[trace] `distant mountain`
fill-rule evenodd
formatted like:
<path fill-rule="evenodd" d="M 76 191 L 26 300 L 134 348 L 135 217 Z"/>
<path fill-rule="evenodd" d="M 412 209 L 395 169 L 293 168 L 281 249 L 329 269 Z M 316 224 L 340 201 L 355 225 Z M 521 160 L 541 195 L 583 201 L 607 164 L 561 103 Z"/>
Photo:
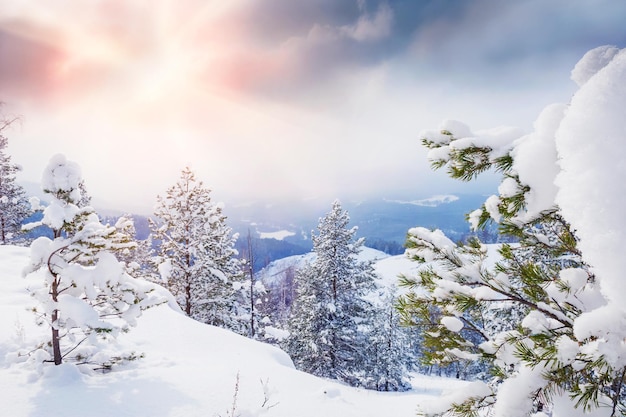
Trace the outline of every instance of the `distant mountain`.
<path fill-rule="evenodd" d="M 402 254 L 407 231 L 414 226 L 442 229 L 451 240 L 459 241 L 464 240 L 470 233 L 469 226 L 465 219 L 466 214 L 480 207 L 486 197 L 482 195 L 448 195 L 432 196 L 409 200 L 379 197 L 362 200 L 342 201 L 342 207 L 349 212 L 352 226 L 358 227 L 357 237 L 364 237 L 368 247 L 382 251 L 390 255 Z M 236 247 L 243 257 L 247 252 L 247 236 L 249 232 L 252 239 L 255 262 L 254 269 L 259 270 L 275 260 L 295 255 L 306 254 L 312 250 L 311 232 L 316 230 L 319 220 L 330 210 L 332 201 L 321 199 L 309 199 L 269 203 L 261 201 L 242 203 L 225 202 L 224 212 L 227 217 L 227 223 L 239 237 Z M 138 239 L 142 240 L 147 238 L 150 233 L 146 216 L 133 214 Z M 122 213 L 111 210 L 98 210 L 104 222 L 113 224 Z M 27 182 L 26 187 L 27 194 L 45 198 L 39 186 Z M 497 238 L 495 228 L 482 233 L 481 239 L 486 242 L 495 242 Z"/>
<path fill-rule="evenodd" d="M 480 207 L 486 197 L 482 195 L 440 195 L 411 201 L 380 198 L 357 201 L 342 201 L 342 207 L 349 212 L 352 226 L 358 226 L 357 237 L 365 237 L 367 246 L 383 251 L 391 255 L 402 253 L 407 231 L 414 226 L 442 229 L 452 240 L 463 241 L 470 233 L 469 226 L 465 219 L 466 214 Z M 310 236 L 311 231 L 315 231 L 319 220 L 330 210 L 332 201 L 307 200 L 278 204 L 269 204 L 258 202 L 225 207 L 225 213 L 228 217 L 228 223 L 241 237 L 238 243 L 238 249 L 243 253 L 246 249 L 245 238 L 249 232 L 254 241 L 255 261 L 255 270 L 260 269 L 274 260 L 309 252 L 312 247 Z M 486 236 L 488 241 L 495 241 L 495 232 L 492 236 Z"/>

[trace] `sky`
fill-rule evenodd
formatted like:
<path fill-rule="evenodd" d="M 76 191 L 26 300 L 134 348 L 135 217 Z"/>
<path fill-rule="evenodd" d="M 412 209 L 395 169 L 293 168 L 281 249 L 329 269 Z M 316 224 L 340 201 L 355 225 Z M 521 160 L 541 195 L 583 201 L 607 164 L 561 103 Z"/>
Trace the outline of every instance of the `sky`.
<path fill-rule="evenodd" d="M 543 108 L 554 102 L 567 102 L 576 89 L 569 72 L 586 51 L 603 44 L 626 47 L 626 2 L 615 0 L 525 0 L 509 2 L 490 0 L 232 0 L 58 1 L 17 0 L 0 3 L 0 97 L 3 117 L 19 116 L 20 120 L 2 133 L 9 138 L 9 155 L 23 167 L 19 180 L 38 182 L 51 156 L 61 152 L 81 166 L 88 190 L 101 206 L 127 211 L 151 212 L 157 196 L 178 180 L 181 170 L 188 165 L 220 201 L 231 203 L 262 198 L 276 199 L 349 198 L 375 196 L 390 198 L 422 198 L 432 194 L 481 192 L 494 186 L 495 180 L 469 184 L 448 180 L 444 172 L 432 172 L 419 141 L 419 131 L 436 128 L 443 119 L 461 120 L 475 130 L 505 125 L 518 126 L 528 131 Z"/>

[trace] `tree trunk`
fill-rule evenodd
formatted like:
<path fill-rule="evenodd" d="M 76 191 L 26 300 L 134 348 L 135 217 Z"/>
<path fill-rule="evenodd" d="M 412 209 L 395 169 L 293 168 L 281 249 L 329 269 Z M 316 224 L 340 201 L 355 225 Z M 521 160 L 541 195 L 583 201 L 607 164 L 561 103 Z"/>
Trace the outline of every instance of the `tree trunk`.
<path fill-rule="evenodd" d="M 190 270 L 192 266 L 192 258 L 189 252 L 190 248 L 190 242 L 188 238 L 185 241 L 186 252 L 185 257 L 186 266 L 185 277 L 185 311 L 187 316 L 191 317 L 191 307 L 192 303 L 191 296 L 191 281 L 192 279 Z M 186 227 L 187 233 L 189 236 L 189 226 Z"/>
<path fill-rule="evenodd" d="M 254 258 L 252 240 L 251 234 L 248 228 L 247 241 L 248 260 L 248 270 L 250 278 L 250 337 L 253 338 L 255 337 L 255 319 L 254 280 Z"/>
<path fill-rule="evenodd" d="M 59 310 L 54 309 L 51 316 L 52 324 L 51 322 L 52 336 L 53 359 L 55 365 L 60 365 L 62 362 L 62 357 L 61 353 L 60 344 L 59 332 L 57 323 Z M 51 288 L 51 292 L 52 298 L 55 303 L 57 302 L 58 292 L 58 287 L 59 283 L 56 276 L 52 283 Z"/>
<path fill-rule="evenodd" d="M 191 278 L 189 277 L 186 278 L 185 289 L 185 301 L 186 299 L 185 306 L 185 312 L 187 316 L 191 317 L 191 303 L 192 305 L 191 298 L 191 282 L 190 284 Z"/>
<path fill-rule="evenodd" d="M 2 244 L 6 244 L 5 225 L 5 219 L 3 215 L 0 215 L 0 233 L 1 235 L 0 239 L 2 243 Z"/>

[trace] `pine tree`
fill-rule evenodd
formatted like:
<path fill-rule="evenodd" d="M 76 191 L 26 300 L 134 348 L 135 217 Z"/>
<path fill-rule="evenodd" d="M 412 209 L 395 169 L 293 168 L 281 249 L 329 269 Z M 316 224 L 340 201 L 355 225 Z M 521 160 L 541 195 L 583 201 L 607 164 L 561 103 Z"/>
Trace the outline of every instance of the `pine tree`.
<path fill-rule="evenodd" d="M 8 145 L 8 139 L 0 134 L 0 244 L 5 244 L 14 237 L 20 231 L 23 220 L 31 214 L 30 205 L 25 196 L 25 192 L 21 186 L 17 184 L 15 175 L 21 168 L 17 165 L 12 163 L 10 157 L 4 151 Z M 0 132 L 9 125 L 8 122 L 0 124 Z"/>
<path fill-rule="evenodd" d="M 242 303 L 247 306 L 248 316 L 247 324 L 248 332 L 248 337 L 253 338 L 258 338 L 260 333 L 262 334 L 263 321 L 263 317 L 260 318 L 260 308 L 262 308 L 263 301 L 267 292 L 263 282 L 256 277 L 254 272 L 255 256 L 255 251 L 254 244 L 250 230 L 248 229 L 246 240 L 246 244 L 242 254 L 242 265 L 247 277 L 243 283 L 239 292 Z"/>
<path fill-rule="evenodd" d="M 341 380 L 354 385 L 361 385 L 362 372 L 361 368 L 366 352 L 366 340 L 360 326 L 367 325 L 367 314 L 370 304 L 363 297 L 374 288 L 374 272 L 370 263 L 357 261 L 356 255 L 360 252 L 364 239 L 354 240 L 356 228 L 348 228 L 349 218 L 348 213 L 342 209 L 339 202 L 335 201 L 330 212 L 320 220 L 318 227 L 318 235 L 312 234 L 313 250 L 316 255 L 315 261 L 298 271 L 295 277 L 297 292 L 289 322 L 289 330 L 291 334 L 285 346 L 298 368 L 316 375 Z"/>
<path fill-rule="evenodd" d="M 259 281 L 263 283 L 263 287 L 265 292 L 262 296 L 262 302 L 257 304 L 257 322 L 260 326 L 260 331 L 263 335 L 264 341 L 275 344 L 280 344 L 282 338 L 287 332 L 289 318 L 293 300 L 296 298 L 295 289 L 295 277 L 297 272 L 301 266 L 297 261 L 293 264 L 287 265 L 285 269 L 273 275 L 266 281 L 267 275 L 260 274 Z M 270 334 L 275 330 L 277 334 Z"/>
<path fill-rule="evenodd" d="M 370 312 L 369 324 L 366 328 L 367 353 L 362 366 L 363 372 L 363 386 L 380 391 L 404 391 L 410 389 L 409 376 L 409 370 L 412 370 L 417 359 L 415 355 L 411 353 L 411 341 L 412 329 L 401 325 L 400 316 L 396 308 L 397 288 L 393 286 L 379 288 L 369 297 L 375 299 Z"/>
<path fill-rule="evenodd" d="M 51 199 L 50 203 L 43 211 L 43 220 L 26 226 L 30 228 L 42 226 L 52 229 L 53 239 L 41 236 L 31 244 L 31 264 L 25 273 L 41 272 L 45 278 L 43 286 L 30 291 L 39 304 L 33 311 L 37 314 L 39 323 L 45 323 L 52 329 L 50 342 L 42 344 L 36 352 L 44 352 L 32 356 L 57 365 L 69 360 L 82 364 L 91 364 L 105 370 L 123 359 L 135 359 L 135 354 L 121 355 L 117 353 L 107 354 L 108 346 L 100 344 L 133 327 L 142 310 L 161 302 L 161 298 L 153 294 L 154 286 L 134 279 L 128 275 L 113 253 L 132 247 L 134 243 L 114 227 L 103 225 L 92 207 L 79 208 L 76 203 L 81 200 L 80 187 L 80 168 L 62 155 L 55 155 L 45 169 L 43 179 L 43 190 Z"/>
<path fill-rule="evenodd" d="M 411 291 L 400 299 L 400 308 L 404 323 L 422 328 L 425 364 L 440 366 L 459 362 L 488 364 L 493 376 L 480 393 L 474 392 L 467 400 L 451 404 L 449 411 L 452 415 L 475 416 L 488 410 L 499 416 L 517 415 L 524 416 L 551 409 L 553 396 L 572 396 L 578 406 L 588 410 L 597 407 L 603 402 L 613 403 L 613 415 L 624 408 L 624 368 L 613 367 L 605 356 L 593 351 L 594 339 L 577 339 L 574 325 L 581 314 L 601 305 L 602 299 L 594 274 L 581 256 L 576 235 L 553 201 L 544 198 L 544 206 L 538 206 L 540 187 L 534 188 L 521 179 L 517 160 L 523 148 L 534 136 L 519 137 L 515 134 L 498 131 L 483 133 L 480 138 L 459 122 L 448 122 L 438 131 L 423 132 L 423 144 L 430 149 L 429 157 L 435 169 L 445 167 L 452 178 L 469 181 L 491 168 L 503 174 L 499 194 L 488 198 L 483 207 L 469 214 L 468 219 L 474 228 L 484 227 L 493 221 L 498 222 L 500 234 L 518 239 L 519 244 L 502 244 L 498 252 L 500 260 L 494 265 L 487 261 L 488 248 L 476 238 L 463 245 L 454 243 L 440 231 L 416 227 L 409 231 L 406 245 L 408 256 L 424 265 L 416 277 L 404 277 L 400 283 Z M 541 129 L 534 135 L 543 138 L 554 138 L 554 123 L 546 123 L 543 119 L 554 118 L 554 108 L 548 108 L 536 123 Z M 534 158 L 545 156 L 535 153 Z"/>
<path fill-rule="evenodd" d="M 126 236 L 129 241 L 134 241 L 135 245 L 127 248 L 116 254 L 118 259 L 124 263 L 125 269 L 130 275 L 136 278 L 141 278 L 153 282 L 160 283 L 160 278 L 155 264 L 151 238 L 140 240 L 136 240 L 136 230 L 133 219 L 131 214 L 125 214 L 117 219 L 115 226 L 118 231 Z"/>
<path fill-rule="evenodd" d="M 246 306 L 242 305 L 240 292 L 245 290 L 242 285 L 242 275 L 241 264 L 236 257 L 237 253 L 234 247 L 236 237 L 226 223 L 226 218 L 222 213 L 222 207 L 211 200 L 210 192 L 188 167 L 182 171 L 180 180 L 167 190 L 165 197 L 158 196 L 155 212 L 156 220 L 151 223 L 153 241 L 160 241 L 159 256 L 161 263 L 160 269 L 167 280 L 167 285 L 187 315 L 201 322 L 230 329 L 245 334 L 246 330 Z"/>

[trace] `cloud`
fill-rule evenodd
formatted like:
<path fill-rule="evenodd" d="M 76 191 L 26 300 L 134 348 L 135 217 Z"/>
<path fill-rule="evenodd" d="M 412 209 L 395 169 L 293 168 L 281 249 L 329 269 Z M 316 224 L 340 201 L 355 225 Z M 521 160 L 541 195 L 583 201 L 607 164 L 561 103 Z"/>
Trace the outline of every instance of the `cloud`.
<path fill-rule="evenodd" d="M 346 71 L 352 72 L 380 65 L 389 49 L 384 47 L 393 30 L 394 12 L 387 4 L 380 4 L 373 13 L 357 9 L 341 11 L 338 16 L 333 14 L 338 11 L 326 6 L 327 15 L 318 11 L 305 19 L 299 9 L 274 1 L 269 4 L 268 9 L 273 5 L 278 8 L 264 14 L 283 16 L 286 21 L 276 22 L 261 18 L 265 25 L 275 23 L 284 30 L 261 26 L 257 21 L 251 32 L 261 34 L 254 41 L 248 38 L 241 41 L 252 46 L 226 57 L 221 63 L 226 83 L 252 94 L 259 94 L 278 99 L 301 97 L 328 84 L 337 87 L 334 81 Z M 297 27 L 293 27 L 292 19 L 302 23 Z M 245 22 L 248 18 L 239 18 Z"/>
<path fill-rule="evenodd" d="M 116 0 L 102 3 L 76 2 L 41 4 L 22 2 L 0 7 L 0 29 L 13 49 L 4 48 L 3 80 L 15 90 L 35 85 L 41 90 L 78 94 L 102 82 L 127 83 L 130 89 L 137 81 L 128 74 L 140 74 L 146 91 L 176 80 L 171 89 L 179 89 L 181 82 L 206 90 L 227 90 L 233 94 L 256 95 L 282 101 L 297 100 L 303 105 L 323 89 L 332 90 L 338 99 L 347 92 L 340 86 L 347 75 L 383 66 L 403 68 L 426 80 L 447 78 L 453 82 L 501 84 L 552 83 L 552 75 L 536 75 L 550 70 L 567 71 L 585 51 L 609 40 L 617 44 L 625 42 L 623 25 L 619 16 L 626 14 L 626 3 L 601 0 L 601 5 L 589 0 L 574 3 L 561 0 L 547 3 L 539 0 L 505 3 L 492 0 L 425 0 L 420 2 L 365 0 L 294 2 L 290 0 L 238 1 L 208 3 L 198 0 L 176 3 L 166 1 L 130 2 Z M 26 67 L 43 69 L 37 73 L 19 70 Z M 143 76 L 151 67 L 156 71 L 148 77 Z M 15 74 L 22 75 L 16 84 L 8 81 L 16 78 Z M 545 60 L 553 60 L 549 68 L 544 65 Z M 15 50 L 19 47 L 24 56 L 19 57 Z"/>
<path fill-rule="evenodd" d="M 383 4 L 378 9 L 376 13 L 372 16 L 365 14 L 361 15 L 355 24 L 340 27 L 340 32 L 357 41 L 362 42 L 378 41 L 386 38 L 391 34 L 393 19 L 393 10 L 387 5 Z"/>
<path fill-rule="evenodd" d="M 164 185 L 176 180 L 180 168 L 188 164 L 215 189 L 243 193 L 330 195 L 402 190 L 402 198 L 411 199 L 417 187 L 435 193 L 445 175 L 431 176 L 416 135 L 419 130 L 435 126 L 443 118 L 457 118 L 479 128 L 505 123 L 531 122 L 547 102 L 567 100 L 568 75 L 586 43 L 617 41 L 626 31 L 617 16 L 624 16 L 624 6 L 599 0 L 604 7 L 594 7 L 590 0 L 570 4 L 564 0 L 512 2 L 449 0 L 283 0 L 175 1 L 168 0 L 87 2 L 79 0 L 46 3 L 27 0 L 0 3 L 0 99 L 12 106 L 8 111 L 23 115 L 24 127 L 13 142 L 15 157 L 35 181 L 50 154 L 63 152 L 84 166 L 86 178 L 96 191 L 119 187 L 108 194 L 119 201 L 143 200 L 164 190 Z M 449 181 L 444 192 L 458 192 L 466 183 L 452 190 Z M 101 174 L 115 170 L 115 180 Z"/>
<path fill-rule="evenodd" d="M 501 2 L 494 0 L 479 0 L 470 2 L 456 13 L 444 13 L 432 19 L 429 23 L 416 28 L 409 50 L 413 62 L 430 71 L 434 71 L 471 82 L 479 82 L 497 85 L 514 83 L 527 89 L 529 83 L 552 82 L 550 70 L 567 71 L 588 50 L 605 43 L 625 44 L 626 39 L 622 16 L 626 15 L 626 3 L 607 0 L 596 1 L 586 0 L 575 2 L 564 0 L 550 1 L 532 0 L 521 2 Z"/>
<path fill-rule="evenodd" d="M 0 30 L 0 90 L 5 95 L 13 95 L 23 93 L 34 96 L 49 91 L 53 88 L 53 77 L 54 65 L 62 56 L 61 52 L 53 47 L 15 35 L 9 32 Z"/>

